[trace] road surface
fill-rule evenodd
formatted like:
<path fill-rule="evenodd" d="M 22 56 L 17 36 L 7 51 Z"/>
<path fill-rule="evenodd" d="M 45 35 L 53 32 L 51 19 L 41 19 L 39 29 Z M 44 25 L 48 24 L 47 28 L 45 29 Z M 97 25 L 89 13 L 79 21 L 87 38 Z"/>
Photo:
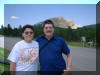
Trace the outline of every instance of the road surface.
<path fill-rule="evenodd" d="M 0 37 L 0 47 L 3 48 L 4 48 L 4 37 Z"/>

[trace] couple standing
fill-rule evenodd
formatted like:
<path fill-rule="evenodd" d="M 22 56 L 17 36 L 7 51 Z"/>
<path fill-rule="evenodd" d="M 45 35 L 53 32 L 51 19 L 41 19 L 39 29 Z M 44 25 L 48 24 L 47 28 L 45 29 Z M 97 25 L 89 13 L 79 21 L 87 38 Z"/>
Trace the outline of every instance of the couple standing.
<path fill-rule="evenodd" d="M 43 30 L 44 34 L 40 35 L 37 39 L 38 40 L 34 41 L 32 40 L 34 36 L 34 30 L 33 26 L 29 25 L 24 26 L 22 30 L 22 36 L 24 40 L 22 40 L 17 43 L 16 43 L 11 52 L 9 56 L 8 55 L 8 60 L 12 61 L 10 63 L 10 67 L 11 75 L 14 75 L 16 71 L 16 75 L 22 74 L 19 72 L 24 71 L 24 72 L 28 71 L 30 72 L 34 71 L 36 72 L 35 74 L 31 73 L 31 75 L 36 75 L 37 73 L 36 71 L 38 71 L 38 62 L 40 62 L 40 70 L 42 75 L 57 75 L 66 74 L 64 73 L 70 71 L 72 62 L 72 54 L 71 56 L 70 51 L 65 42 L 63 38 L 59 37 L 54 35 L 54 23 L 50 20 L 46 20 L 45 22 L 44 20 L 43 26 Z M 67 62 L 66 64 L 63 58 L 62 53 L 66 54 L 67 56 Z M 67 63 L 67 67 L 66 69 L 66 65 Z M 25 72 L 24 75 L 26 74 Z"/>

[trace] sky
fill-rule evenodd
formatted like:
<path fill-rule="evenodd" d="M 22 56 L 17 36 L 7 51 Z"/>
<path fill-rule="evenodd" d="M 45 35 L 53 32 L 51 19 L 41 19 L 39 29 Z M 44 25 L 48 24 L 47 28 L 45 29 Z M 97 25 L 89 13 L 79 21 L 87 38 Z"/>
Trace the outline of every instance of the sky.
<path fill-rule="evenodd" d="M 56 17 L 62 16 L 65 19 L 73 19 L 75 24 L 78 24 L 84 26 L 84 25 L 95 24 L 96 22 L 96 4 L 97 4 L 99 0 L 0 0 L 0 25 L 5 25 L 10 24 L 14 27 L 18 27 L 19 25 L 32 24 L 32 25 L 45 20 L 46 19 Z"/>

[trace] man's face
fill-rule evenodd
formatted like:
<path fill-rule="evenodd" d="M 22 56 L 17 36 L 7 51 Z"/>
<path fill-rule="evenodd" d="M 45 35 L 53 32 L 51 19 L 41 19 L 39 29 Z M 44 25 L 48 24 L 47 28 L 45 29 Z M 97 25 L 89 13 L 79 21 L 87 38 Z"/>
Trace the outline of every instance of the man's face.
<path fill-rule="evenodd" d="M 54 28 L 52 24 L 45 24 L 44 28 L 43 29 L 44 34 L 47 36 L 53 36 L 54 30 Z"/>

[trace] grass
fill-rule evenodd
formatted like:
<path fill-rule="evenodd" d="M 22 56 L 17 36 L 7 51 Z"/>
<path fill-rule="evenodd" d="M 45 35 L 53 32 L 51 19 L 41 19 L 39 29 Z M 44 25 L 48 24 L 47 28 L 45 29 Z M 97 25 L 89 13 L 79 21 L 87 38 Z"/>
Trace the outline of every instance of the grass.
<path fill-rule="evenodd" d="M 0 37 L 3 37 L 5 35 L 0 35 Z"/>
<path fill-rule="evenodd" d="M 0 61 L 7 61 L 10 62 L 7 60 L 8 54 L 9 56 L 9 51 L 2 48 L 0 48 Z M 0 75 L 5 71 L 9 71 L 9 65 L 6 65 L 5 63 L 5 65 L 1 63 L 0 64 Z"/>
<path fill-rule="evenodd" d="M 68 45 L 71 46 L 83 47 L 83 43 L 81 42 L 67 42 Z M 85 43 L 84 47 L 91 48 L 96 48 L 96 46 L 90 46 L 86 44 Z"/>

